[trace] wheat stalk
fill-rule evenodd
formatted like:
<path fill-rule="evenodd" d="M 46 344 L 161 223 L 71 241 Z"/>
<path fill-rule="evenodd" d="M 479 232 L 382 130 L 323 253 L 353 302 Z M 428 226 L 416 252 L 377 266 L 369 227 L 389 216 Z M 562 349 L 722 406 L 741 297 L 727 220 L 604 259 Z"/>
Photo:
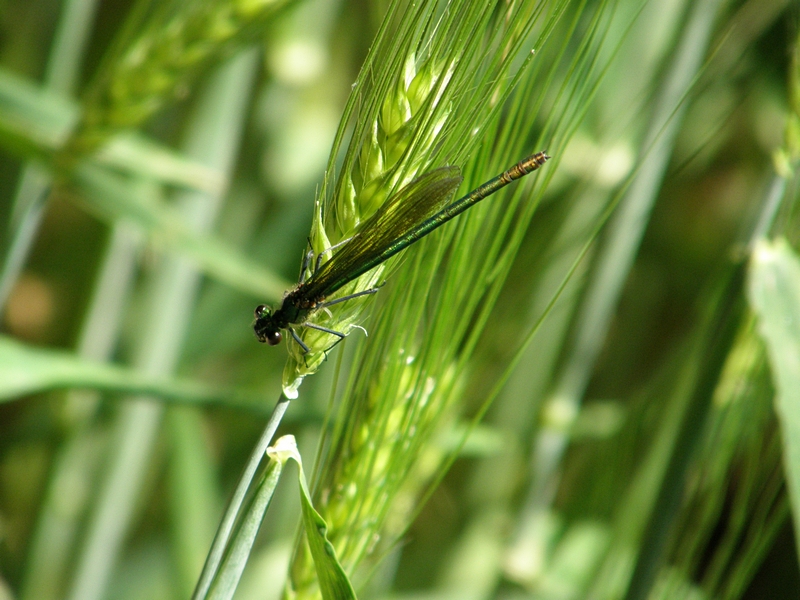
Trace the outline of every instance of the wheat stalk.
<path fill-rule="evenodd" d="M 331 217 L 324 221 L 319 198 L 309 243 L 315 255 L 327 258 L 332 245 L 350 237 L 358 230 L 358 225 L 386 201 L 391 193 L 410 183 L 423 167 L 424 162 L 413 157 L 427 156 L 435 142 L 436 134 L 445 124 L 450 114 L 449 106 L 438 111 L 451 72 L 437 66 L 430 59 L 417 66 L 415 57 L 412 53 L 407 59 L 402 74 L 396 79 L 377 116 L 368 128 L 368 137 L 359 148 L 356 164 L 343 179 L 331 208 Z M 310 351 L 306 352 L 295 340 L 290 341 L 290 358 L 284 370 L 284 393 L 293 398 L 304 377 L 315 372 L 324 361 L 328 350 L 340 339 L 336 336 L 317 329 L 303 327 L 297 332 Z M 348 335 L 356 327 L 368 299 L 364 297 L 346 301 L 313 315 L 308 322 Z M 384 281 L 394 261 L 388 261 L 344 287 L 337 295 L 346 296 L 374 288 Z M 433 113 L 437 115 L 436 123 L 424 123 L 424 117 Z M 416 153 L 406 152 L 413 139 L 416 143 Z M 314 264 L 312 260 L 305 275 L 310 275 Z"/>
<path fill-rule="evenodd" d="M 380 316 L 372 321 L 368 343 L 359 348 L 352 377 L 330 434 L 330 446 L 318 468 L 315 502 L 329 526 L 329 536 L 346 571 L 353 574 L 363 559 L 374 552 L 385 533 L 390 541 L 406 527 L 420 487 L 442 463 L 443 449 L 430 440 L 451 422 L 449 409 L 464 387 L 462 341 L 471 339 L 470 321 L 479 331 L 481 292 L 471 290 L 462 277 L 476 290 L 484 290 L 493 277 L 488 273 L 503 244 L 494 239 L 517 224 L 508 205 L 471 208 L 472 216 L 421 242 L 408 255 L 404 266 L 382 295 Z M 502 77 L 525 50 L 520 43 L 536 20 L 536 11 L 500 13 L 499 24 L 491 19 L 492 7 L 484 14 L 476 3 L 457 2 L 431 30 L 431 45 L 439 51 L 420 62 L 418 55 L 407 51 L 367 122 L 355 150 L 348 154 L 338 183 L 336 201 L 315 223 L 315 233 L 325 232 L 323 247 L 346 237 L 370 211 L 417 174 L 440 164 L 436 157 L 465 156 L 481 142 L 480 136 L 513 87 L 514 77 Z M 291 569 L 291 596 L 311 599 L 317 594 L 312 562 L 301 544 Z M 498 139 L 514 139 L 512 153 L 519 152 L 526 131 L 514 127 L 513 118 Z M 386 271 L 367 273 L 348 293 L 375 285 L 387 275 Z M 298 355 L 284 370 L 285 383 L 295 384 L 303 367 Z M 462 243 L 454 246 L 449 268 L 440 270 L 447 240 L 455 234 Z M 435 318 L 426 322 L 426 303 L 433 294 L 440 309 Z M 473 27 L 475 31 L 492 31 L 497 37 L 466 36 Z M 450 26 L 465 26 L 461 35 L 448 35 Z M 497 47 L 507 49 L 500 59 L 490 51 Z M 324 324 L 341 323 L 339 313 Z M 480 260 L 470 253 L 465 247 L 476 250 Z"/>

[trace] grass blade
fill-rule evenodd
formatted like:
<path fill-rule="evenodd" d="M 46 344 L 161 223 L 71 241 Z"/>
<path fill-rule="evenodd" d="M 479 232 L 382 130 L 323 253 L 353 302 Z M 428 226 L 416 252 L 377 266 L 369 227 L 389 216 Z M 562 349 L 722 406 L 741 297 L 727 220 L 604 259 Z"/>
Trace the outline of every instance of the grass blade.
<path fill-rule="evenodd" d="M 75 600 L 90 600 L 99 598 L 104 592 L 132 517 L 132 508 L 153 449 L 153 445 L 163 414 L 163 407 L 143 396 L 127 404 L 117 419 L 118 450 L 110 463 L 102 488 L 98 505 L 89 526 L 86 545 L 77 562 L 76 577 L 69 596 Z M 189 264 L 177 257 L 168 257 L 158 271 L 150 297 L 150 309 L 144 321 L 134 363 L 137 368 L 152 375 L 162 375 L 173 370 L 179 358 L 182 337 L 188 323 L 188 308 L 193 302 L 199 282 L 199 273 Z M 230 152 L 236 145 L 243 121 L 244 101 L 249 95 L 256 62 L 256 54 L 252 52 L 239 55 L 218 72 L 210 84 L 204 100 L 210 105 L 199 112 L 194 127 L 207 131 L 217 132 L 220 124 L 225 124 L 225 134 L 233 140 L 213 148 L 201 147 L 202 157 L 210 157 L 224 167 L 231 164 Z M 183 195 L 179 200 L 186 220 L 199 231 L 208 231 L 218 212 L 223 197 L 196 192 Z M 195 139 L 190 137 L 187 143 L 191 146 Z"/>
<path fill-rule="evenodd" d="M 234 595 L 259 530 L 274 493 L 284 465 L 292 450 L 286 446 L 294 447 L 296 453 L 292 436 L 276 440 L 275 445 L 267 449 L 269 460 L 261 479 L 254 491 L 254 496 L 244 509 L 242 518 L 232 539 L 224 560 L 212 583 L 207 597 L 213 600 L 229 600 Z"/>
<path fill-rule="evenodd" d="M 751 304 L 758 316 L 760 334 L 766 344 L 776 388 L 775 405 L 781 425 L 784 448 L 784 467 L 792 505 L 796 531 L 800 531 L 799 517 L 800 513 L 800 259 L 784 239 L 773 242 L 759 241 L 754 250 L 750 266 L 749 295 Z"/>
<path fill-rule="evenodd" d="M 147 393 L 157 395 L 165 399 L 189 404 L 200 403 L 255 405 L 259 398 L 254 395 L 250 397 L 229 391 L 215 390 L 204 384 L 197 382 L 164 379 L 147 375 L 128 368 L 81 359 L 68 352 L 41 349 L 25 346 L 8 337 L 0 336 L 0 402 L 14 400 L 24 396 L 60 388 L 87 388 L 119 393 Z"/>
<path fill-rule="evenodd" d="M 308 487 L 300 456 L 295 447 L 292 456 L 298 464 L 298 473 L 305 538 L 314 563 L 320 590 L 323 600 L 355 600 L 356 596 L 352 585 L 343 567 L 337 558 L 336 552 L 327 534 L 329 526 L 313 506 L 312 496 Z"/>

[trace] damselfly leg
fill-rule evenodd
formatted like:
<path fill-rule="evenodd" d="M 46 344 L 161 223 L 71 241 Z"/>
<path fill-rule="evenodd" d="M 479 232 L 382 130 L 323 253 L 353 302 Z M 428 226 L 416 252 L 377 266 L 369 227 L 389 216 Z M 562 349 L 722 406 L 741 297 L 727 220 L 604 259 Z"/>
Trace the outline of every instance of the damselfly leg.
<path fill-rule="evenodd" d="M 309 271 L 309 266 L 313 264 L 313 272 L 311 272 L 311 277 L 318 271 L 321 265 L 322 257 L 327 253 L 331 252 L 352 239 L 348 238 L 335 244 L 319 253 L 315 258 L 314 251 L 310 249 L 306 252 L 301 269 L 299 284 L 305 283 L 306 275 Z M 319 304 L 316 309 L 325 309 L 330 306 L 360 297 L 373 294 L 377 292 L 381 286 L 372 288 L 351 294 L 329 301 Z M 330 350 L 345 338 L 346 334 L 327 327 L 307 322 L 304 322 L 299 325 L 327 333 L 339 337 L 337 341 L 325 350 L 326 356 L 328 351 Z M 304 354 L 308 354 L 310 350 L 293 328 L 289 328 L 292 337 L 301 347 Z M 309 238 L 309 246 L 312 245 Z"/>

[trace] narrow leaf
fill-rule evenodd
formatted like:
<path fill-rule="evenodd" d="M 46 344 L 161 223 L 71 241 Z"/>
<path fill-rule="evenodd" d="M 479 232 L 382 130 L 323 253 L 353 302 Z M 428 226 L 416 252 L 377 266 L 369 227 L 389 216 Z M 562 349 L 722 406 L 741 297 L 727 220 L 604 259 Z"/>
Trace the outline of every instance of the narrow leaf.
<path fill-rule="evenodd" d="M 776 409 L 781 426 L 784 448 L 784 465 L 795 524 L 795 530 L 800 534 L 800 259 L 784 239 L 779 239 L 774 242 L 762 241 L 757 244 L 751 260 L 749 288 L 750 303 L 758 316 L 759 331 L 767 348 L 776 394 Z"/>
<path fill-rule="evenodd" d="M 298 464 L 298 471 L 301 499 L 302 518 L 307 541 L 313 558 L 321 593 L 323 600 L 356 600 L 356 595 L 351 583 L 337 557 L 335 549 L 327 536 L 328 527 L 326 522 L 313 506 L 311 495 L 309 491 L 300 456 L 295 447 L 293 453 L 288 446 L 285 450 Z"/>
<path fill-rule="evenodd" d="M 236 392 L 218 390 L 197 382 L 175 379 L 158 379 L 144 376 L 135 370 L 109 364 L 93 362 L 64 351 L 48 350 L 25 345 L 5 336 L 0 336 L 0 402 L 9 401 L 23 396 L 58 388 L 89 388 L 131 394 L 147 394 L 184 403 L 221 403 L 226 405 L 257 406 L 259 398 Z"/>
<path fill-rule="evenodd" d="M 225 178 L 221 172 L 176 152 L 137 133 L 129 132 L 114 137 L 99 152 L 96 158 L 99 163 L 152 180 L 158 181 L 162 183 L 215 194 L 222 194 L 226 184 Z"/>
<path fill-rule="evenodd" d="M 0 137 L 5 148 L 13 151 L 23 158 L 40 157 L 47 160 L 62 148 L 78 121 L 79 109 L 76 103 L 68 97 L 51 91 L 27 79 L 0 68 Z M 220 193 L 226 183 L 220 173 L 140 134 L 132 132 L 125 132 L 113 138 L 98 152 L 96 160 L 119 171 L 140 175 L 153 181 L 211 193 Z"/>
<path fill-rule="evenodd" d="M 289 435 L 277 440 L 275 446 L 267 450 L 270 459 L 260 482 L 239 526 L 220 570 L 217 574 L 208 598 L 215 600 L 228 600 L 233 597 L 240 580 L 259 530 L 268 509 L 281 474 L 283 466 L 288 457 L 287 453 L 281 449 L 288 444 L 297 453 L 293 436 Z"/>
<path fill-rule="evenodd" d="M 93 209 L 106 218 L 130 220 L 140 227 L 152 238 L 195 260 L 208 275 L 243 292 L 251 294 L 261 300 L 277 301 L 291 284 L 283 281 L 239 251 L 213 236 L 195 232 L 182 221 L 177 213 L 136 191 L 128 180 L 95 165 L 85 164 L 77 168 L 74 177 L 85 199 Z"/>
<path fill-rule="evenodd" d="M 79 112 L 76 103 L 61 95 L 54 93 L 36 85 L 30 81 L 6 70 L 0 69 L 0 139 L 4 139 L 4 147 L 10 147 L 23 156 L 28 156 L 53 152 L 64 143 L 77 122 Z"/>

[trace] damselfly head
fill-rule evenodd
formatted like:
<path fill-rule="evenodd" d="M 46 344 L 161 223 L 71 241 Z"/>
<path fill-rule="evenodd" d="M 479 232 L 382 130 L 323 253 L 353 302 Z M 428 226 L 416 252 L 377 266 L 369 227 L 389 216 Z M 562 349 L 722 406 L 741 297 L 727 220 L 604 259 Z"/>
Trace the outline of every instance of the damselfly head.
<path fill-rule="evenodd" d="M 267 306 L 262 304 L 256 307 L 254 312 L 256 321 L 253 327 L 256 336 L 259 342 L 266 343 L 273 346 L 279 344 L 283 338 L 279 327 L 275 324 L 271 310 Z"/>

